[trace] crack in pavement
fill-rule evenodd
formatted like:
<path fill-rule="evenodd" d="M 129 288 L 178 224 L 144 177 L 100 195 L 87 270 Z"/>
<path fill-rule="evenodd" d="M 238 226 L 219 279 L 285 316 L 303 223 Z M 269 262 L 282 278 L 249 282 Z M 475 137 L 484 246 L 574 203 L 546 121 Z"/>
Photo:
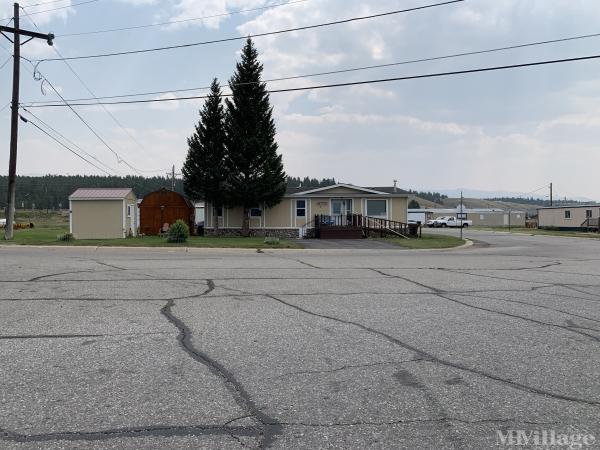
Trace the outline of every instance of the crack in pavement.
<path fill-rule="evenodd" d="M 209 371 L 223 380 L 226 387 L 232 395 L 237 404 L 246 411 L 256 420 L 261 424 L 259 433 L 261 436 L 261 442 L 260 447 L 265 448 L 270 445 L 275 435 L 280 433 L 280 428 L 277 422 L 259 409 L 256 405 L 247 391 L 240 381 L 235 378 L 234 374 L 217 361 L 205 353 L 195 348 L 192 342 L 192 334 L 191 329 L 186 326 L 184 322 L 173 314 L 172 309 L 175 305 L 175 300 L 169 299 L 166 305 L 161 309 L 161 313 L 166 317 L 168 321 L 176 327 L 179 331 L 177 339 L 184 350 L 195 360 L 201 363 L 207 367 Z M 215 284 L 210 278 L 207 282 L 208 288 L 202 295 L 207 295 L 215 289 Z"/>
<path fill-rule="evenodd" d="M 52 335 L 48 334 L 44 335 L 0 335 L 0 340 L 11 340 L 34 339 L 61 339 L 80 338 L 103 337 L 111 337 L 134 336 L 161 335 L 166 334 L 171 334 L 168 332 L 146 332 L 142 333 L 125 333 L 103 334 L 60 334 Z"/>
<path fill-rule="evenodd" d="M 85 270 L 68 271 L 64 272 L 56 273 L 44 275 L 35 277 L 28 280 L 22 280 L 10 281 L 4 280 L 1 282 L 8 283 L 13 282 L 17 283 L 36 282 L 42 280 L 44 280 L 49 277 L 64 275 L 72 274 L 85 273 L 93 273 L 98 272 L 90 268 Z M 112 270 L 104 270 L 99 272 L 109 272 Z M 50 280 L 53 281 L 66 281 L 64 280 Z"/>
<path fill-rule="evenodd" d="M 303 313 L 344 324 L 357 327 L 367 332 L 381 337 L 394 344 L 411 351 L 425 360 L 429 360 L 433 363 L 460 370 L 499 382 L 518 390 L 538 395 L 547 396 L 555 399 L 596 406 L 600 406 L 600 401 L 590 400 L 557 393 L 523 384 L 509 379 L 505 379 L 492 373 L 488 373 L 482 370 L 468 367 L 459 363 L 446 360 L 435 356 L 410 344 L 404 342 L 384 332 L 369 327 L 358 322 L 347 320 L 324 314 L 317 313 L 291 303 L 287 302 L 272 295 L 264 295 L 264 296 L 284 305 L 295 309 Z"/>
<path fill-rule="evenodd" d="M 501 423 L 508 423 L 534 425 L 565 425 L 559 422 L 543 422 L 514 419 L 506 419 L 502 418 L 496 419 L 492 418 L 488 419 L 483 419 L 469 420 L 450 417 L 440 417 L 438 418 L 406 419 L 402 419 L 391 421 L 383 421 L 379 422 L 369 421 L 344 422 L 334 423 L 326 423 L 286 422 L 280 422 L 281 425 L 286 426 L 312 427 L 317 428 L 351 427 L 360 426 L 384 426 L 408 424 L 430 423 L 441 422 L 455 422 L 465 424 Z"/>
<path fill-rule="evenodd" d="M 500 311 L 475 305 L 448 297 L 451 293 L 443 291 L 437 288 L 397 275 L 386 274 L 391 278 L 397 278 L 431 290 L 433 295 L 451 302 L 470 308 L 488 312 L 520 320 L 526 321 L 540 325 L 565 330 L 569 332 L 585 336 L 595 341 L 600 342 L 600 337 L 566 326 L 562 325 L 545 322 L 511 313 Z M 376 269 L 371 269 L 381 274 L 386 275 L 384 272 L 379 271 Z"/>
<path fill-rule="evenodd" d="M 257 437 L 258 431 L 252 427 L 216 425 L 186 425 L 182 426 L 156 426 L 110 429 L 98 431 L 75 431 L 37 434 L 28 435 L 6 430 L 0 428 L 0 438 L 16 442 L 42 442 L 62 440 L 73 441 L 96 441 L 112 439 L 123 437 L 129 438 L 134 437 L 151 436 L 162 437 L 185 436 L 230 435 Z"/>
<path fill-rule="evenodd" d="M 333 373 L 349 369 L 360 368 L 374 367 L 388 365 L 401 365 L 406 363 L 423 361 L 425 359 L 423 358 L 408 359 L 410 360 L 393 361 L 370 363 L 354 365 L 345 365 L 337 368 L 320 370 L 287 372 L 273 377 L 266 378 L 266 380 L 273 380 L 295 375 L 302 375 L 309 374 L 307 375 L 318 374 Z"/>

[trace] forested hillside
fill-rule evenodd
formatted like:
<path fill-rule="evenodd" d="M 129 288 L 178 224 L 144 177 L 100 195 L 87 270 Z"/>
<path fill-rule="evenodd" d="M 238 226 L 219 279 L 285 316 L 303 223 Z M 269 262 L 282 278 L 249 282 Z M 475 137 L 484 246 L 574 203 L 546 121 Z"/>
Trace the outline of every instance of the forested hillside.
<path fill-rule="evenodd" d="M 16 207 L 28 209 L 68 209 L 68 196 L 78 188 L 91 188 L 104 187 L 108 188 L 131 187 L 140 199 L 149 193 L 164 187 L 171 189 L 171 180 L 165 177 L 153 177 L 149 178 L 138 176 L 116 177 L 103 176 L 59 175 L 47 175 L 38 177 L 18 176 L 17 182 Z M 303 186 L 317 187 L 335 184 L 335 179 L 326 179 L 320 180 L 313 178 L 288 177 L 288 186 L 298 186 L 301 182 Z M 8 176 L 0 176 L 0 208 L 6 207 Z M 183 180 L 176 180 L 176 191 L 183 194 Z"/>

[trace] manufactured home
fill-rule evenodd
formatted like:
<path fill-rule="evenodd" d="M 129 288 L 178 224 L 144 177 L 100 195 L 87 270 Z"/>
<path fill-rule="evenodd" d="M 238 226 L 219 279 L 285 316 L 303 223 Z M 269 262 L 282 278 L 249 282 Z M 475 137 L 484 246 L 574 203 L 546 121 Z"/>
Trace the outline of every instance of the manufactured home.
<path fill-rule="evenodd" d="M 281 202 L 270 209 L 257 203 L 250 211 L 250 224 L 251 234 L 259 236 L 277 236 L 293 238 L 303 237 L 310 234 L 314 230 L 316 217 L 328 217 L 332 220 L 353 214 L 407 223 L 407 211 L 408 195 L 394 187 L 362 187 L 346 184 L 338 184 L 330 186 L 315 188 L 292 187 L 288 189 Z M 234 208 L 217 208 L 220 232 L 224 234 L 237 235 L 241 233 L 242 218 L 243 212 L 241 207 Z M 205 233 L 210 234 L 214 229 L 214 221 L 213 206 L 207 201 L 205 219 Z"/>
<path fill-rule="evenodd" d="M 538 227 L 563 230 L 584 230 L 592 228 L 597 228 L 600 215 L 600 204 L 560 206 L 538 208 Z"/>
<path fill-rule="evenodd" d="M 80 188 L 69 196 L 69 212 L 70 232 L 78 239 L 105 239 L 124 238 L 130 235 L 135 236 L 137 231 L 136 196 L 131 188 Z"/>
<path fill-rule="evenodd" d="M 473 226 L 496 227 L 510 226 L 519 227 L 525 227 L 526 215 L 526 211 L 475 208 L 471 209 L 464 207 L 461 209 L 459 206 L 455 208 L 433 209 L 408 209 L 408 219 L 418 221 L 424 224 L 429 220 L 445 216 L 454 216 L 466 220 L 472 220 Z"/>

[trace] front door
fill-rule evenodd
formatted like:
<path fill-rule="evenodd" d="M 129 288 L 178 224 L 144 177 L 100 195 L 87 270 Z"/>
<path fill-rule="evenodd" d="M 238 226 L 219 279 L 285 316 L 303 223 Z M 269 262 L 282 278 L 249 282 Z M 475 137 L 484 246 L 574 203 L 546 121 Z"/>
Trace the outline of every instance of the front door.
<path fill-rule="evenodd" d="M 352 213 L 352 199 L 331 199 L 331 216 L 345 216 L 350 213 Z"/>

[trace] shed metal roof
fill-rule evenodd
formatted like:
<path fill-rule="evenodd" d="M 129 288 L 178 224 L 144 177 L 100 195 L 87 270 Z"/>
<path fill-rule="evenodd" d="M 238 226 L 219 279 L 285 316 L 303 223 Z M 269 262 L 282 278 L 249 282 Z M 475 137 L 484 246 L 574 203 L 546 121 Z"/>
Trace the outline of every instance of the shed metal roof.
<path fill-rule="evenodd" d="M 130 188 L 79 188 L 72 194 L 69 197 L 70 200 L 78 200 L 95 199 L 120 200 L 125 198 L 131 193 L 132 189 Z"/>

